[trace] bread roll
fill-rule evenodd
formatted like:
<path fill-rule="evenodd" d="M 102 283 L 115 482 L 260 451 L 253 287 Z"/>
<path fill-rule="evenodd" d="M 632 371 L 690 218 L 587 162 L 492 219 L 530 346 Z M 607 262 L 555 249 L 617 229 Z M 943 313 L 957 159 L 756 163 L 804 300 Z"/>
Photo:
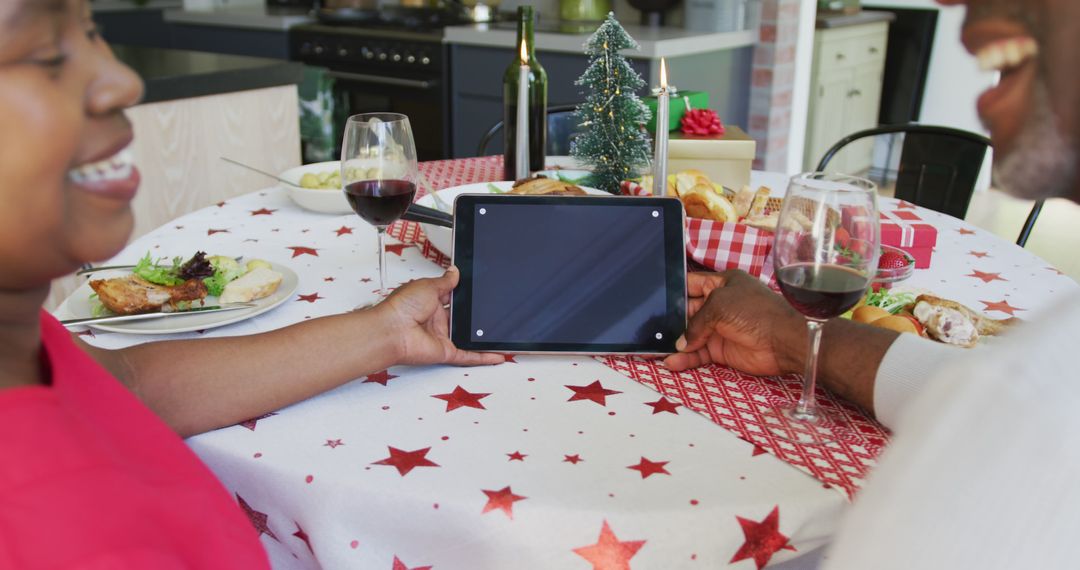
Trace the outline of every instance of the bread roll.
<path fill-rule="evenodd" d="M 738 218 L 731 202 L 714 191 L 710 185 L 699 184 L 690 190 L 680 195 L 688 216 L 722 222 L 735 222 Z"/>
<path fill-rule="evenodd" d="M 751 206 L 755 198 L 755 194 L 749 186 L 743 186 L 736 194 L 732 202 L 737 215 L 740 218 L 747 217 L 751 209 Z"/>
<path fill-rule="evenodd" d="M 905 333 L 909 333 L 919 335 L 920 333 L 919 329 L 910 319 L 903 316 L 895 315 L 889 315 L 889 316 L 877 319 L 870 323 L 873 326 Z"/>
<path fill-rule="evenodd" d="M 274 293 L 282 281 L 282 274 L 264 267 L 258 267 L 229 283 L 225 287 L 219 299 L 220 303 L 228 303 L 247 302 L 266 297 Z"/>
<path fill-rule="evenodd" d="M 892 316 L 888 311 L 875 306 L 864 305 L 855 309 L 852 314 L 852 320 L 863 323 L 872 323 L 880 319 Z"/>

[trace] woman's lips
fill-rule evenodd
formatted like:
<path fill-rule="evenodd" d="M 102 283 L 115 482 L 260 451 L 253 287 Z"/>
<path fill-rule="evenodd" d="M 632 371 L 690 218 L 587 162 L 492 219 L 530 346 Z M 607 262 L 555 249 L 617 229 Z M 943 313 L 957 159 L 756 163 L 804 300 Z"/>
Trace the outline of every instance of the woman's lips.
<path fill-rule="evenodd" d="M 130 148 L 126 148 L 103 160 L 85 164 L 71 169 L 67 175 L 69 181 L 76 187 L 96 195 L 117 200 L 129 201 L 133 199 L 138 189 L 140 178 L 138 170 L 135 166 L 132 152 Z"/>

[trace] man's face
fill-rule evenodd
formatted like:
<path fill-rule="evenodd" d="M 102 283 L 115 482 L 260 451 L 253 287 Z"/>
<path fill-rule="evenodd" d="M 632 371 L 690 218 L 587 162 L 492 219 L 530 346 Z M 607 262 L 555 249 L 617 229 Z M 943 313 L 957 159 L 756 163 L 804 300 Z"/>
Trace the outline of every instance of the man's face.
<path fill-rule="evenodd" d="M 995 149 L 995 175 L 997 182 L 1013 194 L 1027 198 L 1061 196 L 1080 201 L 1080 186 L 1077 179 L 1077 122 L 1080 76 L 1075 60 L 1080 46 L 1080 0 L 939 0 L 944 4 L 963 4 L 967 6 L 967 15 L 962 33 L 963 42 L 984 69 L 1002 72 L 999 84 L 982 95 L 978 102 L 978 113 L 991 134 Z"/>

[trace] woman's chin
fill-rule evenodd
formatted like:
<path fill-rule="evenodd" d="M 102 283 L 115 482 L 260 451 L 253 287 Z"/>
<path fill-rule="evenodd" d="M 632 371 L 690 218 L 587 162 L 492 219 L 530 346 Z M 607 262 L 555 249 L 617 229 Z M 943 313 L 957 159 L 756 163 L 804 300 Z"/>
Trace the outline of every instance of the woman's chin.
<path fill-rule="evenodd" d="M 130 208 L 126 208 L 105 222 L 86 224 L 82 230 L 70 234 L 70 253 L 69 258 L 75 263 L 75 271 L 80 266 L 86 263 L 94 263 L 112 258 L 120 252 L 127 243 L 134 226 L 134 218 Z"/>

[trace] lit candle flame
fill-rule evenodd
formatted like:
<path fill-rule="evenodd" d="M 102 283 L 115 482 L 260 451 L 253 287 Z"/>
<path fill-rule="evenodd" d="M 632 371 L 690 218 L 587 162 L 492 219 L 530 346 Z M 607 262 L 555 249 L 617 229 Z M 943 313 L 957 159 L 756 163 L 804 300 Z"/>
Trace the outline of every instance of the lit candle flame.
<path fill-rule="evenodd" d="M 666 65 L 666 60 L 662 56 L 660 63 L 660 70 L 659 74 L 660 78 L 660 85 L 661 89 L 666 91 L 668 86 L 667 74 Z"/>
<path fill-rule="evenodd" d="M 521 65 L 528 65 L 528 56 L 526 40 L 522 39 L 520 50 L 520 55 Z"/>

